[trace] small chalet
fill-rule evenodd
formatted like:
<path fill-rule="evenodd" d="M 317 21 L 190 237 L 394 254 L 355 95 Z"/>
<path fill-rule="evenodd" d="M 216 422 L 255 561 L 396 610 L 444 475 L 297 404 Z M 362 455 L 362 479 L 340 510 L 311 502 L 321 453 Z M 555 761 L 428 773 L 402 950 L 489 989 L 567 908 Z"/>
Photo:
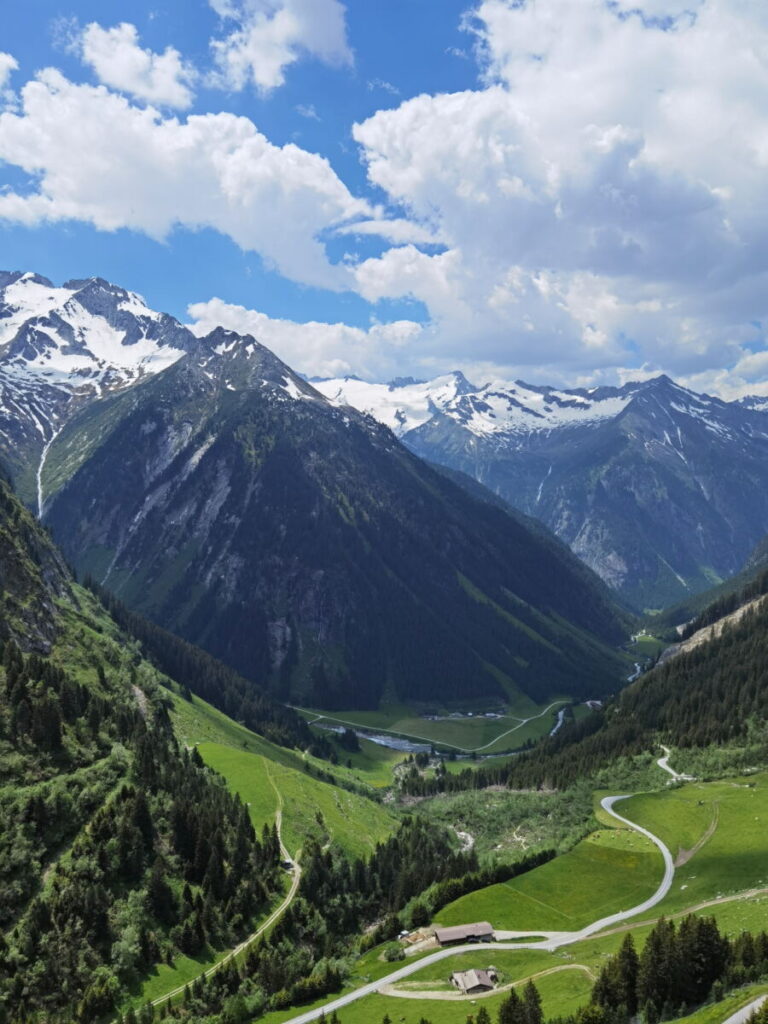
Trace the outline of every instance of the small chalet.
<path fill-rule="evenodd" d="M 470 995 L 490 991 L 494 988 L 496 976 L 492 970 L 473 969 L 463 972 L 454 972 L 451 976 L 451 981 L 462 994 Z"/>
<path fill-rule="evenodd" d="M 464 943 L 492 942 L 493 938 L 493 927 L 487 922 L 478 922 L 469 924 L 435 929 L 435 938 L 441 946 Z"/>

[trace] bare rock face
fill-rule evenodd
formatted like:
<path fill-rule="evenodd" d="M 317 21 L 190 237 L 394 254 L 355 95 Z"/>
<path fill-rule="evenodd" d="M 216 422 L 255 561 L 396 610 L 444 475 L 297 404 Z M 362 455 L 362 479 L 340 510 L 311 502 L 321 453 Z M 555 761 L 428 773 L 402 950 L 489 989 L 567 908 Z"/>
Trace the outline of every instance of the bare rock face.
<path fill-rule="evenodd" d="M 430 381 L 371 385 L 352 380 L 324 381 L 316 385 L 337 405 L 350 404 L 389 424 L 412 450 L 431 461 L 468 473 L 520 510 L 541 520 L 624 598 L 640 608 L 660 608 L 707 589 L 739 570 L 752 549 L 768 531 L 768 401 L 755 399 L 729 403 L 684 389 L 665 376 L 621 387 L 566 391 L 505 381 L 476 387 L 457 374 Z"/>

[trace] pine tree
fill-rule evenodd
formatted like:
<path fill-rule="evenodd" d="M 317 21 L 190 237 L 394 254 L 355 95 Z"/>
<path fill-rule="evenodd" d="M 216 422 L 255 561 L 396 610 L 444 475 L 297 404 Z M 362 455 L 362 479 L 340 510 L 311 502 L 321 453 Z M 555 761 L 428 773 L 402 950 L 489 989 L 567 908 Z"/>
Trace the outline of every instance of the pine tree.
<path fill-rule="evenodd" d="M 526 1016 L 524 1004 L 513 987 L 499 1008 L 498 1024 L 526 1024 Z"/>
<path fill-rule="evenodd" d="M 176 910 L 173 892 L 167 882 L 163 865 L 159 857 L 154 861 L 148 886 L 148 897 L 151 910 L 155 917 L 164 924 L 172 924 L 176 918 Z"/>
<path fill-rule="evenodd" d="M 543 1015 L 542 1011 L 541 998 L 534 982 L 531 979 L 526 985 L 523 992 L 523 1000 L 526 1024 L 543 1024 Z"/>

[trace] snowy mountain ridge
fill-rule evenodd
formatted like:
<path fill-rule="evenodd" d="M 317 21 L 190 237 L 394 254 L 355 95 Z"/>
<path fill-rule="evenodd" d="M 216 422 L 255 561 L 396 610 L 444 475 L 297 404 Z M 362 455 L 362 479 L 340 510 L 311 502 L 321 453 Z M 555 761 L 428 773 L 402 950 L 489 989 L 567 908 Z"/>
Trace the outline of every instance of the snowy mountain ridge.
<path fill-rule="evenodd" d="M 599 424 L 620 416 L 637 395 L 666 387 L 669 405 L 678 411 L 699 419 L 713 432 L 723 431 L 723 425 L 716 411 L 723 405 L 733 404 L 760 411 L 768 411 L 768 399 L 753 399 L 730 403 L 685 389 L 663 375 L 643 382 L 632 382 L 620 387 L 601 387 L 569 390 L 528 384 L 522 381 L 495 380 L 479 386 L 470 383 L 459 370 L 426 382 L 375 384 L 352 378 L 328 379 L 314 382 L 314 387 L 335 404 L 352 406 L 387 425 L 402 439 L 434 418 L 442 415 L 477 437 L 505 440 L 514 448 L 516 438 L 539 432 Z"/>
<path fill-rule="evenodd" d="M 35 378 L 71 389 L 86 388 L 98 395 L 104 390 L 122 386 L 165 368 L 181 356 L 194 340 L 192 334 L 172 317 L 152 311 L 139 295 L 114 286 L 98 278 L 70 281 L 57 288 L 49 280 L 33 273 L 2 273 L 0 277 L 0 367 L 19 378 Z"/>
<path fill-rule="evenodd" d="M 498 379 L 477 387 L 458 372 L 423 383 L 368 384 L 358 380 L 319 380 L 314 386 L 338 405 L 348 404 L 388 425 L 418 456 L 472 476 L 521 511 L 541 520 L 608 583 L 639 608 L 658 608 L 704 589 L 739 570 L 755 544 L 768 532 L 768 400 L 757 396 L 732 402 L 687 390 L 664 375 L 622 386 L 567 390 Z"/>
<path fill-rule="evenodd" d="M 354 423 L 387 449 L 398 447 L 385 425 L 415 454 L 471 476 L 523 512 L 541 520 L 601 577 L 638 607 L 657 608 L 705 588 L 739 570 L 768 527 L 768 399 L 754 396 L 731 402 L 693 392 L 662 376 L 617 387 L 564 389 L 498 379 L 477 386 L 457 371 L 424 382 L 405 377 L 380 385 L 356 379 L 306 380 L 253 339 L 219 329 L 201 339 L 171 316 L 151 310 L 141 297 L 98 278 L 68 281 L 60 287 L 34 273 L 0 273 L 0 456 L 24 500 L 42 515 L 57 484 L 83 456 L 54 442 L 75 418 L 99 416 L 99 400 L 122 402 L 120 396 L 184 358 L 203 389 L 237 395 L 258 390 L 267 402 L 296 405 L 291 417 L 303 419 L 305 406 L 326 406 L 345 425 Z"/>
<path fill-rule="evenodd" d="M 36 273 L 0 271 L 0 446 L 21 491 L 29 501 L 36 492 L 38 512 L 42 512 L 41 472 L 51 441 L 71 415 L 94 399 L 130 386 L 169 367 L 197 343 L 194 335 L 171 316 L 151 310 L 140 296 L 98 278 L 68 281 L 60 287 Z"/>

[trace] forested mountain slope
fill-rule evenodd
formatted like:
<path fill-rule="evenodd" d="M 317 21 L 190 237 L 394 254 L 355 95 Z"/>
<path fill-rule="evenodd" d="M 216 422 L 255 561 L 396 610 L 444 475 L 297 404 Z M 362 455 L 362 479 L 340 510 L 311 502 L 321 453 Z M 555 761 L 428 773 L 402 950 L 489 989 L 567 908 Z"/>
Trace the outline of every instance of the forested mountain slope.
<path fill-rule="evenodd" d="M 279 846 L 273 830 L 256 837 L 247 810 L 203 764 L 196 753 L 178 747 L 167 716 L 170 700 L 158 671 L 142 657 L 138 643 L 119 630 L 93 596 L 73 583 L 48 537 L 2 481 L 0 493 L 0 1019 L 12 1022 L 89 1022 L 112 1016 L 126 989 L 153 965 L 183 952 L 189 955 L 233 945 L 282 888 Z"/>
<path fill-rule="evenodd" d="M 556 543 L 502 509 L 472 497 L 403 448 L 388 429 L 349 409 L 337 409 L 256 341 L 218 330 L 173 366 L 124 393 L 93 403 L 66 426 L 50 448 L 46 468 L 47 520 L 69 558 L 129 606 L 221 658 L 248 678 L 267 681 L 278 696 L 328 707 L 374 707 L 383 699 L 458 699 L 523 691 L 538 699 L 563 693 L 588 695 L 614 690 L 627 671 L 612 647 L 624 636 L 625 620 L 604 586 Z"/>

